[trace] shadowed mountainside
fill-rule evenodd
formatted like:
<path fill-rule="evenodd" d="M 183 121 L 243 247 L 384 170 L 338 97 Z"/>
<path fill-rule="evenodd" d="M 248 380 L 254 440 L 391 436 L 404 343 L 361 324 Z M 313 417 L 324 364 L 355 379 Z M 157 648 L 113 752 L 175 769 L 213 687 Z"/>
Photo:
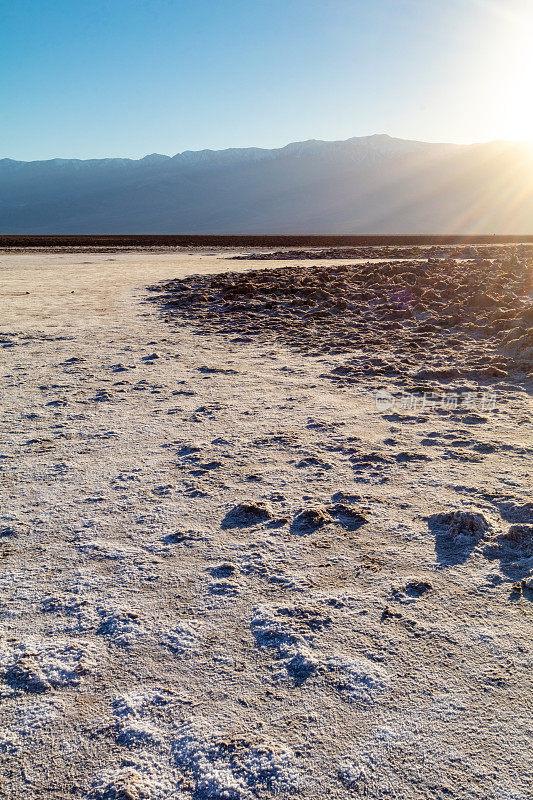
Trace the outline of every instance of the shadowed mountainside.
<path fill-rule="evenodd" d="M 118 158 L 82 161 L 58 159 L 36 162 L 0 161 L 0 231 L 4 233 L 162 233 L 401 233 L 528 234 L 533 229 L 533 155 L 525 145 L 500 142 L 465 146 L 414 142 L 379 135 L 338 142 L 308 141 L 273 150 L 252 148 L 182 153 L 172 157 L 153 154 L 137 161 Z"/>

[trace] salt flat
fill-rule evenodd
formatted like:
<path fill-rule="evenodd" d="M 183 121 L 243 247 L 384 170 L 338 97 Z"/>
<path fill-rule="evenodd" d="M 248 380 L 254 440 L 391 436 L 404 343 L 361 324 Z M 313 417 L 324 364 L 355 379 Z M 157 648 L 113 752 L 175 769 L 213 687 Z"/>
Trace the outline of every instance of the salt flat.
<path fill-rule="evenodd" d="M 428 408 L 397 395 L 402 377 L 355 373 L 344 381 L 345 353 L 295 346 L 266 327 L 260 337 L 209 324 L 210 305 L 170 314 L 146 287 L 190 275 L 257 269 L 258 261 L 228 260 L 226 251 L 188 253 L 29 253 L 0 255 L 1 297 L 0 579 L 3 599 L 0 622 L 1 790 L 7 798 L 78 798 L 137 800 L 277 797 L 466 798 L 523 800 L 531 796 L 532 581 L 531 404 L 527 381 L 502 377 L 494 388 L 483 383 L 476 407 L 467 411 L 439 400 Z M 375 405 L 378 388 L 391 393 L 384 406 Z M 488 391 L 496 397 L 481 408 Z"/>

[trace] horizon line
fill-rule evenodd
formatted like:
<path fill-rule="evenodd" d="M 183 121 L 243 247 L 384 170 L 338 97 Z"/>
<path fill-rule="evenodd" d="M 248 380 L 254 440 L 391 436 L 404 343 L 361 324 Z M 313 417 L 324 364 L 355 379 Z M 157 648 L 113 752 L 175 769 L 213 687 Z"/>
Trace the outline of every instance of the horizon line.
<path fill-rule="evenodd" d="M 0 158 L 0 164 L 6 161 L 22 164 L 42 163 L 56 161 L 74 161 L 83 162 L 117 160 L 137 162 L 155 157 L 171 160 L 187 154 L 208 153 L 222 153 L 231 151 L 248 150 L 271 152 L 281 151 L 293 145 L 300 145 L 313 143 L 326 144 L 341 144 L 356 140 L 387 139 L 415 144 L 462 148 L 491 145 L 504 145 L 531 146 L 528 140 L 496 139 L 468 142 L 451 142 L 447 141 L 404 138 L 386 133 L 375 133 L 366 135 L 354 136 L 343 139 L 317 139 L 313 138 L 293 141 L 276 147 L 266 147 L 253 145 L 243 146 L 234 146 L 219 148 L 203 148 L 196 150 L 187 149 L 171 155 L 155 152 L 145 154 L 136 158 L 128 156 L 107 156 L 82 158 L 57 156 L 29 160 L 13 158 L 6 156 Z"/>

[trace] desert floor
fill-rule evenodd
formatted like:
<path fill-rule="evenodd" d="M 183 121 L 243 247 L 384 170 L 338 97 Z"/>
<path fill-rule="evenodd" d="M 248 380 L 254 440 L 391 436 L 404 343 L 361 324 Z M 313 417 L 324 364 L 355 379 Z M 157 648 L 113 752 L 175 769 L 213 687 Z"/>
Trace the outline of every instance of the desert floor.
<path fill-rule="evenodd" d="M 470 413 L 438 404 L 433 408 L 376 407 L 376 389 L 387 389 L 387 379 L 370 377 L 345 384 L 326 377 L 346 358 L 334 352 L 306 353 L 270 337 L 235 336 L 182 321 L 166 322 L 147 285 L 193 274 L 258 269 L 258 262 L 227 260 L 225 253 L 205 250 L 179 253 L 0 253 L 1 434 L 0 439 L 0 795 L 9 798 L 92 798 L 96 800 L 223 800 L 299 796 L 306 798 L 432 798 L 522 800 L 531 797 L 533 554 L 531 547 L 531 399 L 526 386 L 502 381 L 495 401 Z"/>

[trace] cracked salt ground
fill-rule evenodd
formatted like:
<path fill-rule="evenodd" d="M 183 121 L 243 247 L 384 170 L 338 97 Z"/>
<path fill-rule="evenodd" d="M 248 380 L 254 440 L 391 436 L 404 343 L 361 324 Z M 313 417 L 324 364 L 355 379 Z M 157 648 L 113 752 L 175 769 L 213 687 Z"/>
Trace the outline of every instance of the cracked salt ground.
<path fill-rule="evenodd" d="M 0 479 L 1 697 L 0 792 L 10 799 L 219 800 L 298 796 L 341 800 L 353 796 L 484 800 L 490 796 L 524 800 L 533 793 L 527 737 L 531 729 L 533 568 L 531 553 L 530 401 L 527 380 L 512 371 L 512 356 L 506 354 L 507 379 L 490 378 L 498 398 L 497 413 L 380 413 L 375 404 L 375 389 L 409 390 L 416 379 L 384 374 L 390 359 L 376 337 L 365 344 L 366 357 L 334 351 L 338 325 L 326 316 L 292 339 L 290 315 L 282 319 L 283 339 L 243 337 L 208 326 L 164 325 L 144 288 L 148 282 L 226 269 L 223 255 L 117 255 L 117 261 L 79 266 L 80 255 L 40 254 L 0 257 L 0 269 L 6 280 L 27 281 L 30 294 L 11 299 L 3 313 L 13 346 L 3 349 Z M 423 383 L 448 392 L 473 391 L 474 378 L 428 378 Z M 417 367 L 437 371 L 418 336 Z M 447 358 L 445 328 L 428 335 Z M 480 336 L 467 366 L 474 371 L 483 340 Z M 255 263 L 231 261 L 244 271 Z"/>

